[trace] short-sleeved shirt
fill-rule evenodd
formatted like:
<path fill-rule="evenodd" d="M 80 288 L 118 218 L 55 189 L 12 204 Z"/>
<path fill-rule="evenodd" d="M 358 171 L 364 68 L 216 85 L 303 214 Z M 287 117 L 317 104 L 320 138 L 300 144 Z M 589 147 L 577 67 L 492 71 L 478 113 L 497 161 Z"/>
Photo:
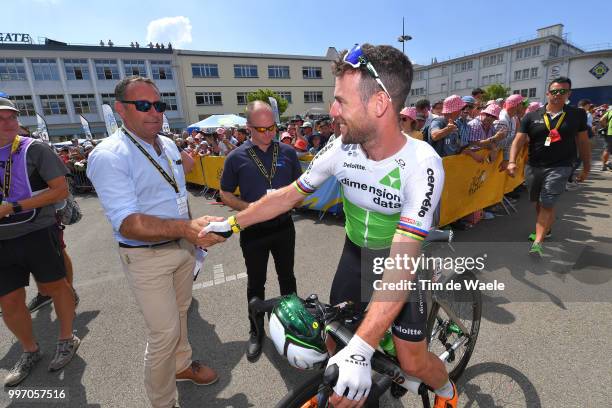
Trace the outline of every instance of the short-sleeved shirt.
<path fill-rule="evenodd" d="M 490 138 L 495 134 L 495 130 L 494 126 L 490 126 L 486 131 L 481 120 L 478 116 L 477 118 L 471 120 L 468 124 L 468 133 L 467 142 L 474 142 L 484 140 Z"/>
<path fill-rule="evenodd" d="M 467 133 L 465 127 L 458 121 L 454 121 L 458 129 L 440 140 L 433 143 L 438 143 L 442 144 L 442 148 L 439 151 L 442 157 L 458 154 L 461 150 L 461 148 L 464 143 L 462 140 L 462 131 Z M 433 119 L 430 126 L 429 133 L 430 135 L 436 130 L 444 129 L 448 125 L 448 121 L 444 116 L 440 116 Z"/>
<path fill-rule="evenodd" d="M 130 134 L 148 153 L 166 173 L 170 177 L 174 177 L 178 189 L 178 193 L 149 160 L 127 136 L 127 130 L 121 128 L 97 145 L 88 158 L 87 176 L 92 182 L 102 205 L 114 231 L 114 236 L 117 241 L 130 245 L 143 245 L 152 243 L 128 239 L 120 234 L 121 224 L 129 215 L 139 213 L 153 216 L 164 219 L 188 219 L 189 215 L 180 211 L 177 199 L 187 197 L 185 178 L 180 152 L 172 140 L 159 134 L 156 141 L 161 148 L 161 154 L 157 154 L 154 147 L 134 134 Z"/>
<path fill-rule="evenodd" d="M 604 116 L 607 120 L 607 134 L 608 136 L 612 136 L 612 111 L 610 110 L 609 110 L 601 117 L 603 118 Z"/>
<path fill-rule="evenodd" d="M 546 139 L 549 135 L 549 131 L 545 124 L 543 116 L 548 115 L 551 129 L 555 128 L 562 115 L 559 114 L 553 118 L 546 111 L 546 106 L 524 116 L 521 122 L 520 132 L 528 134 L 529 138 L 529 152 L 528 165 L 536 167 L 559 167 L 572 166 L 576 158 L 577 154 L 576 137 L 578 132 L 587 131 L 586 113 L 584 110 L 565 105 L 563 110 L 566 114 L 564 119 L 558 130 L 562 140 L 550 143 L 550 146 L 545 146 Z"/>
<path fill-rule="evenodd" d="M 239 187 L 241 200 L 248 202 L 254 202 L 264 196 L 269 188 L 278 189 L 290 184 L 302 174 L 300 164 L 295 151 L 291 146 L 281 143 L 275 142 L 269 146 L 265 152 L 248 140 L 231 152 L 226 158 L 221 179 L 221 190 L 228 192 L 233 192 Z M 278 155 L 275 172 L 271 187 L 258 166 L 250 155 L 248 150 L 252 148 L 264 167 L 269 176 L 271 172 L 274 152 L 274 145 L 278 146 Z"/>
<path fill-rule="evenodd" d="M 369 159 L 359 144 L 343 144 L 340 137 L 329 143 L 315 156 L 309 168 L 294 184 L 298 191 L 305 195 L 313 192 L 324 183 L 328 177 L 333 176 L 340 182 L 346 222 L 345 227 L 348 238 L 356 245 L 372 249 L 390 248 L 395 232 L 419 241 L 426 237 L 433 222 L 433 216 L 440 199 L 444 183 L 444 171 L 441 158 L 428 143 L 407 136 L 405 145 L 395 155 L 379 161 Z"/>
<path fill-rule="evenodd" d="M 58 177 L 64 176 L 69 172 L 62 161 L 50 146 L 40 141 L 35 141 L 28 147 L 26 158 L 28 177 L 31 188 L 34 193 L 48 188 L 47 182 Z M 50 226 L 56 223 L 56 208 L 54 204 L 51 204 L 38 209 L 35 218 L 28 222 L 16 225 L 6 225 L 0 226 L 0 240 L 15 238 Z M 0 178 L 3 182 L 4 170 L 6 163 L 2 161 L 0 164 L 1 169 L 0 174 Z M 0 149 L 10 149 L 12 144 L 8 144 Z"/>

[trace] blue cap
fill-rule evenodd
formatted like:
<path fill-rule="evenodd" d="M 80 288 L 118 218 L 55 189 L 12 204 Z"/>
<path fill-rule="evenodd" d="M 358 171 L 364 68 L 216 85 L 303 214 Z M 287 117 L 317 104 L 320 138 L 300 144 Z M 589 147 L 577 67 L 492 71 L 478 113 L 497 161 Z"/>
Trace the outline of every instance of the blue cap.
<path fill-rule="evenodd" d="M 476 104 L 476 99 L 474 97 L 470 96 L 464 96 L 460 99 L 462 99 L 462 101 L 468 104 Z"/>

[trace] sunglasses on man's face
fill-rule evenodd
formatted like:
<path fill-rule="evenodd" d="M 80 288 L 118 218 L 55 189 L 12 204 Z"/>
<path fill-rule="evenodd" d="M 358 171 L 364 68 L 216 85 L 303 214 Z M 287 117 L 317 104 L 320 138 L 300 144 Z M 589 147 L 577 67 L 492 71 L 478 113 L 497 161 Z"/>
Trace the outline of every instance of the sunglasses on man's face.
<path fill-rule="evenodd" d="M 129 104 L 133 104 L 136 110 L 142 112 L 148 112 L 153 106 L 156 111 L 160 113 L 164 112 L 167 108 L 167 103 L 160 101 L 151 102 L 144 100 L 136 100 L 134 101 L 126 100 L 121 101 L 121 103 Z"/>
<path fill-rule="evenodd" d="M 560 95 L 564 95 L 570 92 L 569 91 L 568 89 L 551 89 L 553 90 L 549 90 L 549 93 L 554 96 Z"/>
<path fill-rule="evenodd" d="M 271 132 L 276 131 L 277 127 L 276 128 L 276 124 L 272 124 L 272 125 L 268 127 L 264 127 L 250 126 L 254 129 L 260 133 L 264 133 L 267 131 Z"/>
<path fill-rule="evenodd" d="M 351 50 L 347 52 L 342 61 L 346 63 L 352 67 L 357 69 L 363 67 L 365 67 L 368 73 L 374 78 L 377 83 L 383 90 L 391 102 L 391 96 L 387 89 L 381 80 L 375 68 L 363 53 L 360 45 L 356 44 Z"/>

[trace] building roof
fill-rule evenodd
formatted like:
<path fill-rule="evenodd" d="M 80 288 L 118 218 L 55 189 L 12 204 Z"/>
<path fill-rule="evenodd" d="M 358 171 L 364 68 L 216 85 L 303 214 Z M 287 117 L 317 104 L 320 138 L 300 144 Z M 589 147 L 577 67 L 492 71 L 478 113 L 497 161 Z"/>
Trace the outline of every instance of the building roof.
<path fill-rule="evenodd" d="M 330 61 L 332 58 L 325 56 L 312 56 L 302 55 L 280 54 L 252 53 L 229 52 L 211 51 L 180 50 L 179 50 L 177 50 L 177 55 L 182 56 L 203 56 L 220 57 L 255 58 L 278 59 L 287 59 L 310 60 Z"/>
<path fill-rule="evenodd" d="M 145 47 L 135 48 L 137 47 L 115 46 L 111 47 L 107 46 L 92 45 L 48 44 L 26 44 L 0 43 L 0 50 L 21 50 L 28 51 L 32 50 L 45 51 L 81 51 L 95 53 L 103 52 L 116 53 L 131 53 L 154 54 L 172 54 L 174 49 L 162 49 Z"/>

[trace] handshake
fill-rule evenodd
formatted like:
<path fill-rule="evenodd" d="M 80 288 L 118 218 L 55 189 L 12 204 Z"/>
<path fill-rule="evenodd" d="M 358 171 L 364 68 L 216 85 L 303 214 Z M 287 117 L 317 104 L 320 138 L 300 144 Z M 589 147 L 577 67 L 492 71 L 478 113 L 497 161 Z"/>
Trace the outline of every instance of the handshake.
<path fill-rule="evenodd" d="M 185 237 L 192 243 L 203 248 L 207 248 L 224 241 L 232 235 L 233 231 L 240 231 L 238 226 L 232 227 L 230 220 L 233 220 L 234 224 L 236 220 L 231 217 L 227 219 L 222 217 L 204 216 L 189 221 Z"/>

